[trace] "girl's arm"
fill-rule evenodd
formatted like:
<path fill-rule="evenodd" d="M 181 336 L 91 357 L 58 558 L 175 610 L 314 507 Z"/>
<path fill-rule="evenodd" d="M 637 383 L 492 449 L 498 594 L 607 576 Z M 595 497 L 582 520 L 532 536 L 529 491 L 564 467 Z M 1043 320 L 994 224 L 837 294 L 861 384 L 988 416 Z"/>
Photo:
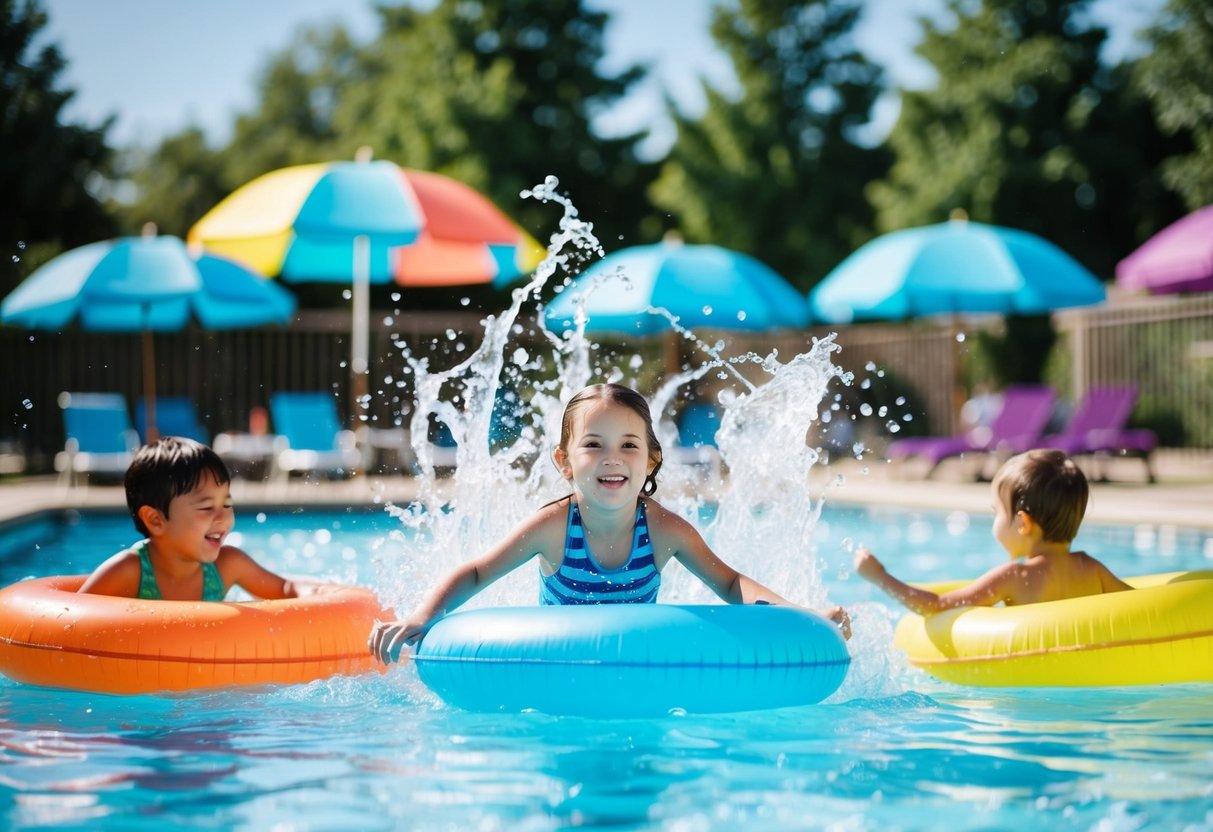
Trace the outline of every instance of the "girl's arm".
<path fill-rule="evenodd" d="M 216 564 L 227 587 L 238 585 L 255 597 L 268 600 L 274 600 L 298 597 L 299 593 L 294 583 L 261 566 L 250 555 L 235 547 L 225 546 Z"/>
<path fill-rule="evenodd" d="M 907 584 L 888 573 L 882 563 L 864 547 L 856 551 L 854 565 L 856 573 L 877 586 L 888 595 L 915 613 L 925 616 L 960 606 L 990 606 L 1005 600 L 1010 600 L 1008 590 L 1014 565 L 1007 564 L 994 568 L 970 584 L 942 595 Z"/>
<path fill-rule="evenodd" d="M 454 610 L 486 587 L 550 547 L 553 529 L 563 535 L 565 505 L 563 501 L 554 506 L 546 506 L 515 529 L 498 544 L 479 557 L 457 567 L 444 577 L 406 619 L 377 624 L 370 637 L 369 648 L 384 663 L 396 662 L 404 645 L 416 643 L 436 619 Z"/>
<path fill-rule="evenodd" d="M 134 598 L 138 595 L 141 576 L 140 556 L 133 550 L 125 550 L 110 557 L 95 569 L 80 588 L 79 593 L 94 594 L 121 597 Z"/>
<path fill-rule="evenodd" d="M 658 522 L 661 537 L 670 539 L 675 547 L 672 555 L 722 599 L 733 604 L 748 604 L 761 603 L 799 607 L 757 581 L 729 566 L 716 555 L 690 523 L 661 507 Z M 849 616 L 842 607 L 837 605 L 825 610 L 810 610 L 837 625 L 846 639 L 851 636 Z"/>

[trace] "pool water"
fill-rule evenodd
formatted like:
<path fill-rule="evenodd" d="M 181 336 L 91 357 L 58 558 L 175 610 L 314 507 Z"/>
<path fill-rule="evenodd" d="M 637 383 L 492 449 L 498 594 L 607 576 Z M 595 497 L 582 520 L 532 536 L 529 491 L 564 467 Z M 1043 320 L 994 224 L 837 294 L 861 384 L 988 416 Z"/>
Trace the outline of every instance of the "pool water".
<path fill-rule="evenodd" d="M 153 829 L 176 828 L 327 829 L 552 829 L 566 826 L 687 830 L 738 829 L 1078 829 L 1212 829 L 1213 816 L 1213 685 L 1107 689 L 977 689 L 946 685 L 909 668 L 889 646 L 896 613 L 871 587 L 849 575 L 850 548 L 862 542 L 910 579 L 976 575 L 1003 557 L 989 534 L 989 517 L 827 504 L 815 530 L 815 557 L 829 599 L 850 606 L 856 622 L 852 670 L 841 691 L 821 705 L 755 713 L 634 720 L 593 720 L 532 714 L 484 715 L 453 710 L 431 696 L 408 665 L 381 676 L 330 679 L 305 685 L 156 696 L 119 697 L 35 688 L 0 679 L 0 828 Z M 396 520 L 379 508 L 280 512 L 240 509 L 237 529 L 241 545 L 278 572 L 373 585 L 389 600 L 417 597 L 394 580 L 412 545 Z M 31 576 L 85 572 L 135 537 L 128 517 L 89 512 L 44 515 L 0 528 L 0 585 Z M 1193 529 L 1088 525 L 1077 542 L 1124 575 L 1207 567 L 1213 562 L 1213 536 Z M 525 604 L 538 583 L 527 574 L 508 599 Z"/>

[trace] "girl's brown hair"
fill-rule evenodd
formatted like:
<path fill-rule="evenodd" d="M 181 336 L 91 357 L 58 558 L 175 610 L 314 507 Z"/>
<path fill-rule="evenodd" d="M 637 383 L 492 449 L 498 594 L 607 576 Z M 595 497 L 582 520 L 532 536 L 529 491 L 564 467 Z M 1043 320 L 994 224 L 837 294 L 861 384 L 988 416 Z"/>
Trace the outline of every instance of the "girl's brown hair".
<path fill-rule="evenodd" d="M 655 433 L 648 403 L 642 395 L 628 387 L 618 384 L 607 383 L 587 386 L 572 397 L 567 404 L 562 417 L 559 448 L 567 454 L 572 436 L 574 418 L 577 412 L 589 403 L 597 401 L 605 401 L 627 407 L 643 419 L 645 426 L 649 460 L 653 467 L 647 477 L 641 491 L 646 496 L 654 494 L 657 488 L 656 476 L 662 465 L 662 449 Z"/>

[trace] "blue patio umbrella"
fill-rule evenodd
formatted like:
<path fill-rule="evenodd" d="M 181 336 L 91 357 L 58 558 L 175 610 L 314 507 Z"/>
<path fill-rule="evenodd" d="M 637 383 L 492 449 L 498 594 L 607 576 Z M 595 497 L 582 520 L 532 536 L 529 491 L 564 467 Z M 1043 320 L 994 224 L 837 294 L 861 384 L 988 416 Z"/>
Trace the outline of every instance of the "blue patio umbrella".
<path fill-rule="evenodd" d="M 149 438 L 155 437 L 155 367 L 153 331 L 177 331 L 193 320 L 210 330 L 289 322 L 295 311 L 295 299 L 288 291 L 226 259 L 208 255 L 193 256 L 179 238 L 146 234 L 142 237 L 124 238 L 89 244 L 62 254 L 36 270 L 0 304 L 0 322 L 33 329 L 58 330 L 76 323 L 88 331 L 143 333 L 143 373 Z"/>
<path fill-rule="evenodd" d="M 1075 260 L 1049 241 L 1021 230 L 954 219 L 945 223 L 902 230 L 881 236 L 852 253 L 823 279 L 809 294 L 813 315 L 831 323 L 847 323 L 857 320 L 896 320 L 946 314 L 980 313 L 1033 314 L 1100 303 L 1107 297 L 1102 282 Z"/>
<path fill-rule="evenodd" d="M 662 307 L 678 318 L 678 325 L 692 329 L 703 328 L 754 331 L 805 327 L 810 320 L 804 297 L 776 272 L 749 255 L 712 245 L 685 245 L 680 242 L 668 241 L 653 245 L 631 247 L 604 257 L 575 279 L 545 310 L 547 327 L 560 332 L 573 328 L 577 306 L 583 303 L 587 319 L 586 332 L 647 335 L 673 329 L 669 319 L 649 309 Z"/>

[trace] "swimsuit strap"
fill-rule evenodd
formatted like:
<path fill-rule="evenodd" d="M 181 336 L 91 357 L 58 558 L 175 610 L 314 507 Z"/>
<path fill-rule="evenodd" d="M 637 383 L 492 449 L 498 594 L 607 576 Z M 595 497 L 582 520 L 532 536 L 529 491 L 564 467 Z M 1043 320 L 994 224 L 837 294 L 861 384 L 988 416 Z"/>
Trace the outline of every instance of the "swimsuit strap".
<path fill-rule="evenodd" d="M 150 543 L 146 539 L 136 544 L 133 548 L 139 554 L 141 571 L 138 598 L 148 600 L 163 600 L 156 580 L 150 558 Z M 214 563 L 202 563 L 203 584 L 201 601 L 222 602 L 226 596 L 226 589 L 218 568 Z"/>

